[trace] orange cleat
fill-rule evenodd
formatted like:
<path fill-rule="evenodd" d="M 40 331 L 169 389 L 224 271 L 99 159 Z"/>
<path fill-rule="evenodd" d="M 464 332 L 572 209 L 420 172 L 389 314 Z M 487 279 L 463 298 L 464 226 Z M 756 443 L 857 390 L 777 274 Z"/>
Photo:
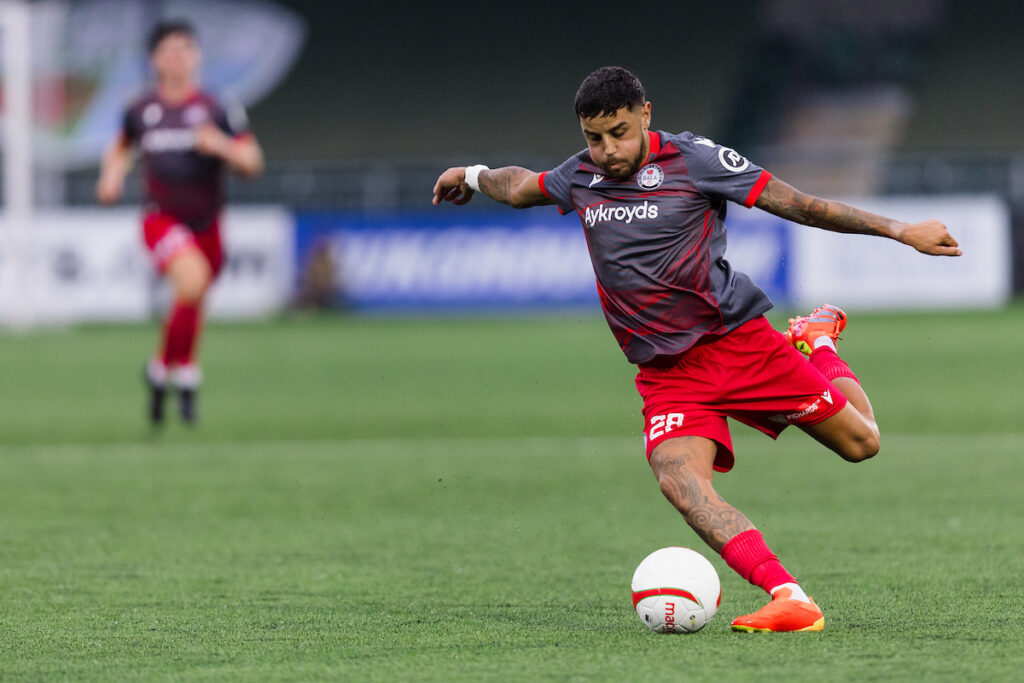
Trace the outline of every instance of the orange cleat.
<path fill-rule="evenodd" d="M 812 312 L 810 316 L 801 316 L 789 319 L 789 326 L 784 335 L 787 341 L 798 350 L 808 356 L 814 351 L 814 341 L 823 335 L 830 337 L 833 341 L 839 339 L 839 335 L 845 328 L 847 321 L 847 315 L 839 308 L 828 303 Z"/>
<path fill-rule="evenodd" d="M 825 619 L 820 609 L 813 601 L 809 603 L 790 598 L 792 591 L 787 588 L 780 588 L 775 593 L 771 602 L 754 613 L 738 617 L 731 623 L 732 630 L 743 632 L 774 632 L 823 631 Z"/>

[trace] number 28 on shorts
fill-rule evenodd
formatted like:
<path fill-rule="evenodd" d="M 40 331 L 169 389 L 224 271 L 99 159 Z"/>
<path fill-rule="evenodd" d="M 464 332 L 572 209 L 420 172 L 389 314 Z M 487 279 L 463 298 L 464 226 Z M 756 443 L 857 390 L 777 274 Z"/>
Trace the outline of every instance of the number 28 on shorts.
<path fill-rule="evenodd" d="M 646 435 L 648 441 L 653 441 L 683 425 L 684 414 L 679 412 L 653 416 L 650 421 L 650 428 Z"/>

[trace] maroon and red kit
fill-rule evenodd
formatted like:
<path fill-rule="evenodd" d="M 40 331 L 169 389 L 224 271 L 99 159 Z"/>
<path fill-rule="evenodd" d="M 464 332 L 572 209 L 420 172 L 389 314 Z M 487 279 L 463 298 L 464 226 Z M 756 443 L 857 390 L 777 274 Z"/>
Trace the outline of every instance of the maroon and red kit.
<path fill-rule="evenodd" d="M 789 424 L 811 425 L 835 414 L 846 404 L 846 398 L 769 324 L 763 315 L 773 303 L 746 275 L 734 269 L 725 258 L 727 201 L 753 207 L 772 175 L 733 150 L 688 132 L 677 134 L 650 131 L 650 153 L 635 175 L 621 179 L 606 178 L 585 149 L 540 177 L 540 188 L 564 213 L 575 212 L 583 225 L 606 320 L 628 360 L 639 366 L 636 384 L 643 398 L 647 455 L 666 438 L 690 435 L 707 437 L 719 443 L 715 469 L 727 472 L 734 463 L 726 417 L 736 419 L 775 437 Z"/>
<path fill-rule="evenodd" d="M 183 247 L 194 244 L 206 255 L 215 275 L 224 263 L 219 230 L 219 217 L 225 201 L 225 163 L 217 157 L 201 154 L 196 149 L 196 128 L 205 124 L 212 124 L 231 137 L 238 138 L 249 134 L 243 109 L 239 108 L 230 112 L 208 93 L 197 91 L 180 103 L 170 104 L 153 91 L 131 104 L 125 112 L 122 127 L 122 139 L 125 144 L 138 146 L 141 153 L 145 190 L 143 227 L 144 239 L 158 267 L 163 270 L 170 259 Z"/>

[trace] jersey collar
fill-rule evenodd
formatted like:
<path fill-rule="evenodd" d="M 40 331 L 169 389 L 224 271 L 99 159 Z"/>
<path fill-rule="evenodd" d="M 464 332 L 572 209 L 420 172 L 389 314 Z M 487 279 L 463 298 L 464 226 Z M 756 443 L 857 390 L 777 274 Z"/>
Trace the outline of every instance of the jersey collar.
<path fill-rule="evenodd" d="M 660 152 L 661 147 L 660 136 L 657 132 L 648 130 L 649 141 L 650 145 L 649 150 L 649 154 L 646 161 L 649 162 L 657 156 Z"/>
<path fill-rule="evenodd" d="M 183 107 L 196 101 L 199 97 L 199 90 L 194 85 L 183 99 L 172 102 L 165 99 L 158 85 L 155 90 L 155 92 L 158 100 L 168 109 L 174 109 Z"/>

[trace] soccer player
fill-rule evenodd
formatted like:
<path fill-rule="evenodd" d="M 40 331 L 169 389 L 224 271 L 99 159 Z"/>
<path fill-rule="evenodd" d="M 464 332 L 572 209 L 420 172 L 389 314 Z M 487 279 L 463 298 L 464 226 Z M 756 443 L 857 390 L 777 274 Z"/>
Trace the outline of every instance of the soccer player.
<path fill-rule="evenodd" d="M 100 203 L 111 204 L 120 199 L 136 146 L 142 153 L 146 196 L 143 211 L 143 238 L 157 270 L 170 280 L 175 296 L 165 322 L 160 346 L 146 366 L 145 376 L 149 391 L 149 419 L 154 426 L 163 423 L 165 395 L 168 385 L 178 390 L 180 417 L 188 425 L 196 421 L 196 393 L 202 377 L 196 355 L 204 296 L 224 264 L 219 218 L 224 202 L 224 166 L 248 178 L 263 172 L 263 153 L 247 125 L 244 111 L 238 105 L 228 110 L 198 86 L 198 71 L 201 55 L 193 25 L 181 19 L 159 22 L 150 32 L 147 48 L 156 79 L 156 88 L 130 105 L 124 115 L 121 131 L 104 155 L 96 192 Z"/>
<path fill-rule="evenodd" d="M 639 367 L 635 382 L 644 403 L 646 454 L 661 491 L 699 536 L 745 579 L 766 591 L 773 599 L 764 607 L 731 623 L 736 631 L 818 631 L 824 627 L 823 613 L 781 563 L 749 519 L 714 492 L 712 473 L 730 471 L 735 461 L 726 418 L 731 417 L 774 437 L 793 423 L 846 460 L 859 463 L 879 451 L 879 433 L 868 397 L 848 365 L 837 354 L 835 342 L 848 321 L 842 310 L 828 304 L 792 321 L 784 336 L 771 328 L 764 315 L 773 303 L 746 275 L 735 270 L 725 258 L 727 200 L 761 209 L 795 222 L 836 232 L 874 235 L 900 241 L 925 254 L 957 256 L 962 252 L 943 224 L 933 220 L 909 224 L 800 192 L 731 149 L 689 132 L 677 134 L 649 130 L 652 107 L 638 78 L 621 67 L 604 67 L 586 77 L 575 96 L 575 109 L 587 146 L 553 170 L 539 173 L 521 167 L 488 168 L 482 165 L 451 168 L 439 175 L 432 203 L 466 204 L 476 191 L 516 208 L 555 204 L 562 214 L 576 212 L 583 225 L 605 317 L 628 360 Z"/>

